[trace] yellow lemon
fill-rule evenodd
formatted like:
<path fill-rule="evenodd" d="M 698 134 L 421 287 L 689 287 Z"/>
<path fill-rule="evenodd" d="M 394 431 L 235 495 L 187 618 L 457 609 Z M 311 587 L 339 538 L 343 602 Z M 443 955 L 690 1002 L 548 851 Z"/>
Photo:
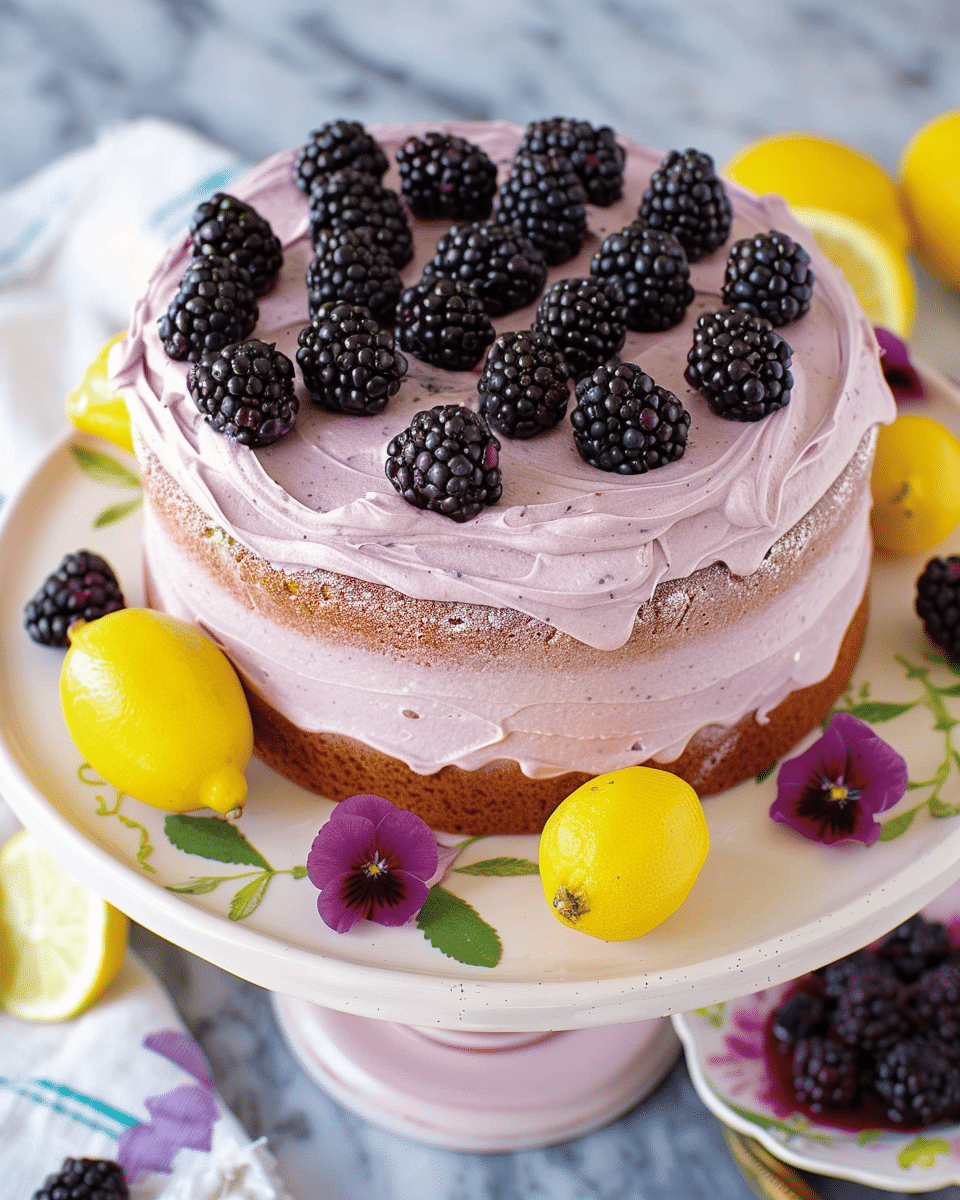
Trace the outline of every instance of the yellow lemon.
<path fill-rule="evenodd" d="M 922 260 L 932 273 L 947 284 L 960 288 L 960 108 L 941 115 L 918 131 L 905 149 L 900 166 L 901 192 L 913 232 L 916 248 Z"/>
<path fill-rule="evenodd" d="M 115 978 L 123 962 L 127 943 L 128 923 L 124 915 L 85 886 L 73 880 L 25 829 L 13 836 L 0 851 L 0 1005 L 15 1016 L 34 1021 L 59 1021 L 76 1015 L 92 1004 Z"/>
<path fill-rule="evenodd" d="M 827 209 L 848 216 L 866 225 L 890 244 L 894 251 L 905 252 L 910 242 L 910 230 L 902 212 L 897 184 L 879 163 L 846 144 L 808 133 L 794 132 L 769 137 L 749 144 L 728 162 L 722 173 L 758 193 L 776 192 L 783 196 L 790 205 Z"/>
<path fill-rule="evenodd" d="M 871 480 L 873 507 L 871 519 L 875 543 L 880 548 L 898 554 L 918 553 L 930 549 L 950 533 L 960 520 L 960 441 L 939 422 L 924 416 L 908 414 L 899 416 L 893 424 L 880 429 Z"/>
<path fill-rule="evenodd" d="M 124 400 L 113 391 L 108 378 L 107 362 L 110 351 L 125 335 L 121 333 L 106 343 L 89 367 L 77 388 L 68 394 L 65 404 L 66 414 L 73 424 L 82 431 L 98 435 L 129 451 L 133 450 L 128 411 Z"/>
<path fill-rule="evenodd" d="M 851 217 L 824 209 L 797 207 L 794 211 L 796 217 L 810 228 L 824 253 L 844 272 L 869 320 L 894 332 L 903 338 L 907 338 L 912 327 L 916 306 L 916 289 L 906 256 L 867 226 Z"/>
<path fill-rule="evenodd" d="M 194 626 L 149 609 L 127 608 L 72 629 L 60 679 L 60 697 L 67 726 L 81 754 L 104 779 L 127 794 L 157 808 L 178 812 L 207 807 L 225 814 L 242 806 L 248 790 L 244 773 L 252 752 L 252 724 L 248 705 L 235 670 L 220 649 Z"/>
<path fill-rule="evenodd" d="M 616 941 L 637 938 L 665 920 L 683 903 L 704 862 L 710 845 L 708 828 L 698 796 L 688 784 L 668 772 L 638 765 L 589 780 L 562 802 L 547 821 L 540 840 L 539 865 L 544 893 L 558 919 L 572 928 L 603 940 Z"/>

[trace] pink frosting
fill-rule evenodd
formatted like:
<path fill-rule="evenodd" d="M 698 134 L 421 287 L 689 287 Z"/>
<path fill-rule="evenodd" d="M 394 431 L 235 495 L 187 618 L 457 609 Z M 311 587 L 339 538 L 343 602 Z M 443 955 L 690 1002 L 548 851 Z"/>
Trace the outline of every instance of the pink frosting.
<path fill-rule="evenodd" d="M 190 253 L 185 239 L 167 252 L 134 313 L 129 336 L 116 354 L 114 379 L 127 398 L 137 435 L 213 523 L 284 571 L 323 568 L 385 585 L 412 597 L 517 609 L 601 650 L 614 649 L 630 638 L 636 612 L 661 581 L 681 578 L 720 560 L 739 576 L 755 571 L 770 548 L 828 491 L 871 426 L 894 419 L 894 403 L 880 371 L 875 338 L 849 287 L 776 196 L 756 197 L 728 184 L 736 213 L 731 240 L 776 227 L 800 239 L 810 253 L 817 278 L 810 312 L 781 330 L 793 348 L 794 392 L 789 407 L 754 425 L 717 419 L 682 377 L 697 314 L 718 307 L 728 246 L 691 267 L 696 297 L 682 325 L 663 334 L 629 334 L 624 352 L 680 398 L 693 416 L 688 445 L 681 461 L 638 477 L 613 476 L 585 465 L 575 449 L 568 421 L 530 442 L 502 439 L 503 499 L 466 525 L 415 509 L 400 498 L 384 476 L 385 445 L 419 410 L 444 401 L 476 405 L 477 372 L 449 373 L 413 360 L 400 391 L 377 418 L 333 415 L 312 405 L 304 392 L 296 429 L 273 448 L 251 453 L 205 425 L 184 387 L 188 366 L 165 357 L 155 326 L 176 290 Z M 612 768 L 656 755 L 669 759 L 705 722 L 732 723 L 754 708 L 768 709 L 793 688 L 826 676 L 866 582 L 869 539 L 865 506 L 851 525 L 841 556 L 794 594 L 791 609 L 745 621 L 737 646 L 725 645 L 719 675 L 705 687 L 691 681 L 703 643 L 688 663 L 670 662 L 640 708 L 619 711 L 637 682 L 625 679 L 586 707 L 578 696 L 578 719 L 502 677 L 468 689 L 443 679 L 421 695 L 408 672 L 394 680 L 385 665 L 354 664 L 345 650 L 309 650 L 274 630 L 268 649 L 237 612 L 220 618 L 217 598 L 198 578 L 160 598 L 208 627 L 281 711 L 306 728 L 341 729 L 427 772 L 449 761 L 473 768 L 493 758 L 514 757 L 530 775 Z M 298 332 L 308 319 L 303 276 L 310 257 L 307 203 L 293 181 L 293 150 L 268 158 L 234 189 L 268 219 L 284 245 L 285 263 L 278 286 L 262 300 L 256 335 L 295 356 Z M 662 155 L 627 142 L 626 198 L 610 209 L 588 208 L 589 235 L 579 258 L 551 270 L 551 278 L 585 275 L 603 237 L 633 220 L 643 188 Z M 409 133 L 441 127 L 484 146 L 504 172 L 522 131 L 496 123 L 374 128 L 389 157 Z M 414 261 L 402 275 L 415 282 L 447 223 L 417 222 Z M 154 579 L 185 579 L 186 566 L 158 534 L 150 534 Z M 789 623 L 803 609 L 823 614 L 814 632 Z M 500 330 L 530 325 L 533 307 L 498 321 Z M 403 710 L 432 707 L 441 721 L 402 720 Z M 376 698 L 342 681 L 376 678 Z M 318 705 L 333 682 L 337 701 Z M 385 183 L 400 186 L 393 166 Z"/>

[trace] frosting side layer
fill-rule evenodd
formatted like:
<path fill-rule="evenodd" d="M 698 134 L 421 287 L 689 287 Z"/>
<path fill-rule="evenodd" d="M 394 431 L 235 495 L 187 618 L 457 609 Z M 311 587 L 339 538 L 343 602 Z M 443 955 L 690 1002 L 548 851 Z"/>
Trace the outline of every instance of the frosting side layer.
<path fill-rule="evenodd" d="M 775 197 L 756 198 L 729 185 L 736 214 L 731 240 L 777 227 L 800 239 L 812 256 L 817 281 L 810 313 L 780 330 L 793 347 L 795 387 L 789 407 L 754 425 L 717 419 L 682 376 L 698 313 L 717 307 L 729 243 L 690 269 L 696 297 L 682 325 L 663 334 L 630 334 L 621 357 L 636 360 L 691 411 L 692 424 L 685 458 L 644 476 L 620 477 L 587 467 L 575 450 L 568 421 L 529 443 L 502 439 L 503 500 L 463 526 L 411 507 L 395 493 L 383 474 L 386 443 L 419 410 L 440 402 L 476 405 L 476 373 L 447 373 L 414 360 L 399 393 L 377 418 L 352 418 L 323 412 L 303 394 L 296 429 L 274 447 L 254 453 L 214 433 L 202 420 L 185 388 L 188 365 L 167 360 L 157 337 L 156 320 L 169 305 L 190 255 L 187 239 L 169 250 L 152 279 L 116 359 L 114 381 L 125 393 L 138 436 L 187 495 L 231 536 L 283 571 L 323 569 L 386 585 L 407 596 L 517 609 L 597 649 L 615 649 L 629 639 L 637 610 L 664 580 L 680 579 L 720 560 L 736 575 L 749 575 L 759 567 L 772 545 L 809 511 L 840 474 L 871 426 L 894 418 L 894 404 L 880 372 L 875 339 L 846 282 Z M 293 150 L 266 160 L 234 189 L 269 220 L 284 244 L 285 264 L 277 288 L 261 300 L 257 335 L 294 357 L 299 329 L 308 321 L 303 277 L 310 257 L 307 202 L 293 182 Z M 611 209 L 588 208 L 590 235 L 579 258 L 551 270 L 551 278 L 585 275 L 603 237 L 631 221 L 660 155 L 627 142 L 626 198 Z M 441 127 L 483 145 L 505 172 L 522 131 L 497 122 L 374 128 L 389 155 L 412 132 Z M 838 567 L 852 613 L 860 596 L 868 536 L 864 522 L 859 543 Z M 404 281 L 415 282 L 447 223 L 415 223 L 415 261 L 404 271 Z M 466 740 L 465 756 L 499 745 L 499 757 L 525 758 L 503 743 L 516 734 L 509 729 Z M 500 330 L 530 325 L 533 308 L 502 318 Z M 846 623 L 838 610 L 828 621 L 838 642 Z M 384 182 L 398 187 L 395 166 Z"/>

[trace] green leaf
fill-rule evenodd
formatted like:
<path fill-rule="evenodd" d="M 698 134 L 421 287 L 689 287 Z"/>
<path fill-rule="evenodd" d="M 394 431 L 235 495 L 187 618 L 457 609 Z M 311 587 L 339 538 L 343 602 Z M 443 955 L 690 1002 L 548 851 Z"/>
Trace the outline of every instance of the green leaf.
<path fill-rule="evenodd" d="M 778 764 L 774 763 L 766 769 L 761 771 L 755 775 L 755 782 L 758 784 L 762 784 L 765 780 L 771 776 L 776 769 Z"/>
<path fill-rule="evenodd" d="M 950 1144 L 941 1138 L 926 1138 L 919 1136 L 902 1148 L 897 1156 L 897 1160 L 900 1166 L 906 1168 L 917 1166 L 929 1168 L 935 1167 L 938 1154 L 947 1154 L 951 1152 Z"/>
<path fill-rule="evenodd" d="M 270 869 L 270 865 L 248 841 L 236 826 L 221 818 L 188 816 L 180 814 L 175 814 L 166 818 L 164 827 L 167 838 L 176 847 L 188 853 L 221 862 L 250 865 Z"/>
<path fill-rule="evenodd" d="M 483 840 L 483 834 L 466 838 L 456 844 L 457 848 L 461 850 L 478 841 Z"/>
<path fill-rule="evenodd" d="M 208 876 L 197 878 L 189 884 L 177 885 L 165 885 L 165 890 L 182 894 L 206 894 L 211 892 L 230 876 Z"/>
<path fill-rule="evenodd" d="M 290 869 L 290 873 L 294 879 L 301 879 L 307 876 L 307 866 L 299 864 Z"/>
<path fill-rule="evenodd" d="M 888 721 L 901 715 L 915 707 L 917 702 L 898 703 L 878 701 L 866 701 L 853 706 L 849 711 L 851 715 L 870 724 L 875 724 Z"/>
<path fill-rule="evenodd" d="M 884 842 L 893 840 L 905 833 L 912 823 L 919 809 L 916 808 L 884 823 L 880 836 L 879 841 Z"/>
<path fill-rule="evenodd" d="M 951 805 L 946 803 L 936 796 L 931 796 L 929 803 L 929 808 L 932 816 L 938 818 L 952 817 L 960 815 L 960 805 Z"/>
<path fill-rule="evenodd" d="M 436 884 L 430 890 L 426 901 L 415 922 L 430 943 L 445 955 L 465 964 L 491 968 L 496 966 L 502 954 L 502 946 L 497 932 L 483 920 L 470 904 Z"/>
<path fill-rule="evenodd" d="M 273 875 L 272 870 L 268 870 L 235 892 L 229 911 L 229 919 L 233 921 L 240 921 L 252 914 L 262 901 Z"/>
<path fill-rule="evenodd" d="M 511 876 L 534 875 L 539 874 L 539 865 L 525 858 L 508 857 L 496 857 L 479 861 L 454 869 L 454 872 L 477 876 L 497 876 L 504 877 Z"/>
<path fill-rule="evenodd" d="M 140 489 L 141 485 L 139 478 L 129 469 L 119 461 L 101 452 L 93 451 L 77 445 L 71 445 L 70 450 L 82 471 L 97 482 L 115 486 Z"/>
<path fill-rule="evenodd" d="M 960 723 L 957 719 L 952 718 L 948 716 L 944 716 L 937 720 L 933 727 L 935 730 L 948 733 Z"/>
<path fill-rule="evenodd" d="M 120 503 L 103 510 L 96 518 L 93 523 L 95 528 L 101 528 L 120 521 L 142 505 L 142 496 L 135 499 Z"/>
<path fill-rule="evenodd" d="M 947 687 L 937 689 L 942 696 L 955 697 L 960 697 L 960 683 Z"/>

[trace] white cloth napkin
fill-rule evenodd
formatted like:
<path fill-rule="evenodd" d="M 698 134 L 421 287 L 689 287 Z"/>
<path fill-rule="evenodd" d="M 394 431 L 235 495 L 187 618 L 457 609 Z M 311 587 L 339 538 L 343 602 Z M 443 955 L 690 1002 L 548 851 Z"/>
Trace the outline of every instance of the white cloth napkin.
<path fill-rule="evenodd" d="M 130 309 L 164 247 L 185 224 L 199 201 L 228 186 L 246 168 L 236 155 L 183 129 L 158 120 L 146 119 L 107 131 L 95 145 L 63 159 L 0 196 L 0 446 L 0 496 L 10 495 L 65 424 L 63 401 L 105 341 L 126 327 Z M 166 993 L 131 954 L 118 979 L 90 1011 L 63 1024 L 33 1025 L 0 1014 L 0 1171 L 4 1196 L 29 1197 L 66 1157 L 120 1158 L 131 1176 L 133 1200 L 284 1200 L 287 1196 L 263 1141 L 252 1143 L 214 1092 L 205 1059 L 185 1031 Z M 0 798 L 0 842 L 15 830 L 17 822 Z"/>

